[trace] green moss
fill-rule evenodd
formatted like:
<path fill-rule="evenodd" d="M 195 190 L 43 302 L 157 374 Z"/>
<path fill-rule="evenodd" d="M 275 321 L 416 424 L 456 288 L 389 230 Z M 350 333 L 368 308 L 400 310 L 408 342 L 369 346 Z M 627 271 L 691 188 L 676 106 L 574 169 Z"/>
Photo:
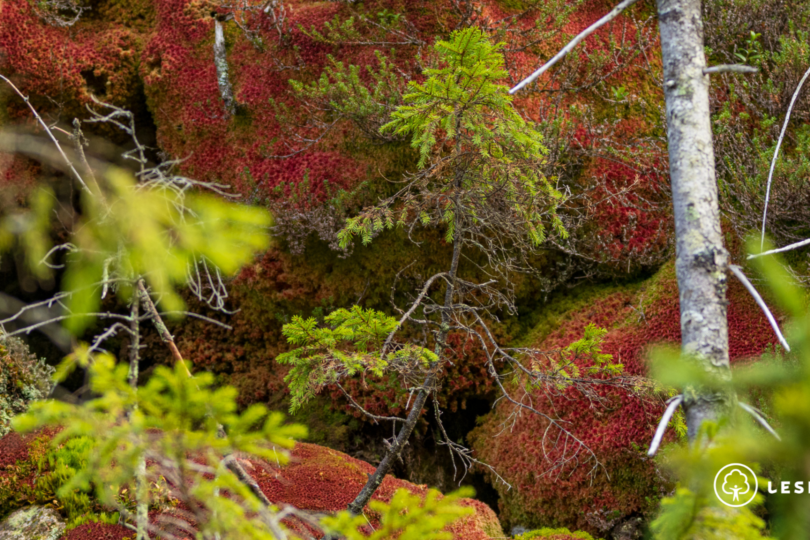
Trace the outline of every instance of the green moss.
<path fill-rule="evenodd" d="M 536 308 L 521 316 L 521 325 L 529 329 L 518 341 L 516 346 L 529 346 L 539 344 L 554 331 L 558 329 L 572 316 L 590 305 L 595 305 L 603 298 L 615 293 L 622 292 L 634 293 L 644 286 L 645 282 L 633 282 L 626 284 L 607 283 L 599 284 L 589 284 L 562 291 L 552 296 L 547 303 L 540 303 Z"/>
<path fill-rule="evenodd" d="M 0 520 L 17 509 L 43 502 L 51 502 L 49 498 L 42 497 L 29 487 L 27 481 L 36 470 L 35 462 L 47 452 L 48 438 L 44 436 L 33 440 L 29 446 L 29 457 L 25 460 L 20 460 L 13 464 L 4 468 L 0 480 Z"/>
<path fill-rule="evenodd" d="M 60 489 L 74 477 L 78 468 L 86 461 L 89 448 L 89 439 L 82 437 L 71 439 L 57 447 L 50 446 L 51 436 L 46 434 L 36 438 L 29 444 L 28 458 L 4 468 L 0 480 L 0 519 L 17 509 L 33 505 L 44 505 L 53 507 L 66 519 L 67 530 L 89 522 L 118 523 L 118 513 L 107 513 L 90 494 L 75 490 L 65 493 L 60 493 Z"/>
<path fill-rule="evenodd" d="M 599 540 L 594 538 L 586 532 L 580 531 L 572 532 L 565 528 L 543 528 L 524 533 L 515 537 L 515 540 L 537 540 L 541 539 L 556 540 L 571 540 L 575 539 L 588 540 Z"/>
<path fill-rule="evenodd" d="M 309 431 L 308 442 L 328 447 L 337 450 L 346 451 L 350 445 L 352 436 L 359 430 L 361 422 L 349 414 L 333 409 L 331 399 L 327 396 L 321 396 L 311 400 L 292 416 L 292 421 L 307 425 Z"/>

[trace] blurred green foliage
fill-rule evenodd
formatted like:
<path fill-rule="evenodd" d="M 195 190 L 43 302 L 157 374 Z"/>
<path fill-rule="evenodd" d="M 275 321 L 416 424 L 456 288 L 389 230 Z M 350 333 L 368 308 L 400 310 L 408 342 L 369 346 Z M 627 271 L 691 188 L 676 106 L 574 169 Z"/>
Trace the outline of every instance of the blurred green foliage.
<path fill-rule="evenodd" d="M 367 518 L 362 515 L 356 516 L 347 511 L 323 519 L 323 524 L 327 529 L 340 534 L 348 540 L 386 540 L 394 537 L 400 540 L 452 540 L 455 535 L 443 529 L 457 519 L 474 513 L 473 509 L 459 505 L 459 499 L 474 495 L 472 488 L 465 487 L 443 497 L 437 490 L 429 490 L 424 498 L 410 493 L 403 489 L 397 490 L 388 505 L 380 501 L 371 501 L 369 505 L 372 511 L 381 514 L 381 525 L 369 535 L 360 530 L 368 524 Z"/>
<path fill-rule="evenodd" d="M 159 488 L 170 477 L 176 499 L 194 509 L 196 526 L 203 538 L 271 540 L 278 537 L 278 530 L 268 526 L 268 511 L 246 485 L 223 464 L 224 457 L 236 452 L 284 465 L 295 439 L 307 436 L 304 426 L 283 423 L 283 415 L 257 403 L 237 413 L 235 389 L 227 387 L 215 388 L 212 374 L 202 372 L 192 377 L 185 362 L 177 362 L 173 368 L 159 366 L 146 384 L 134 389 L 127 381 L 128 368 L 106 354 L 91 356 L 81 349 L 65 360 L 57 373 L 64 374 L 77 364 L 89 367 L 91 390 L 99 397 L 80 405 L 51 401 L 35 402 L 27 413 L 14 419 L 14 428 L 25 433 L 47 425 L 63 427 L 52 441 L 52 448 L 40 461 L 40 467 L 47 472 L 37 480 L 37 487 L 55 494 L 72 527 L 90 520 L 112 521 L 115 514 L 97 514 L 100 508 L 119 510 L 123 515 L 141 501 L 156 509 L 165 508 L 166 496 Z M 449 523 L 473 511 L 458 505 L 458 498 L 472 494 L 463 490 L 445 497 L 432 490 L 425 498 L 403 491 L 396 494 L 389 505 L 373 501 L 372 509 L 382 514 L 381 525 L 371 538 L 387 538 L 400 533 L 399 538 L 450 539 L 453 535 L 442 531 Z M 324 520 L 324 526 L 351 539 L 366 537 L 359 530 L 367 520 L 342 513 Z M 131 493 L 139 477 L 147 480 L 152 488 Z"/>
<path fill-rule="evenodd" d="M 118 523 L 119 517 L 118 512 L 109 513 L 101 511 L 98 501 L 91 498 L 90 494 L 77 490 L 63 490 L 63 486 L 70 484 L 77 472 L 86 466 L 90 452 L 94 445 L 91 439 L 84 436 L 69 439 L 57 446 L 53 446 L 37 460 L 37 468 L 39 475 L 36 479 L 34 489 L 38 497 L 53 504 L 65 515 L 67 529 L 91 522 Z"/>
<path fill-rule="evenodd" d="M 60 486 L 56 493 L 63 501 L 79 492 L 91 493 L 105 507 L 124 510 L 121 495 L 131 488 L 145 462 L 146 478 L 153 482 L 170 472 L 182 479 L 175 489 L 188 495 L 187 504 L 197 505 L 196 517 L 205 516 L 205 521 L 196 524 L 204 535 L 220 534 L 222 538 L 275 538 L 263 521 L 250 514 L 262 510 L 261 502 L 222 462 L 224 455 L 238 452 L 282 463 L 288 458 L 285 449 L 291 448 L 295 439 L 307 435 L 304 426 L 284 424 L 282 413 L 270 413 L 263 405 L 253 405 L 240 414 L 236 408 L 236 392 L 231 387 L 215 388 L 212 374 L 189 375 L 188 366 L 179 361 L 173 368 L 160 366 L 145 385 L 134 389 L 127 381 L 128 367 L 105 355 L 81 357 L 78 363 L 89 367 L 91 389 L 98 397 L 80 405 L 50 401 L 36 402 L 27 413 L 14 419 L 14 429 L 25 432 L 47 425 L 63 426 L 52 444 L 82 445 L 83 452 L 73 454 L 76 458 L 56 469 L 59 474 L 51 479 Z M 158 502 L 152 489 L 141 492 L 150 506 Z M 218 426 L 225 427 L 224 437 Z"/>
<path fill-rule="evenodd" d="M 81 217 L 71 232 L 68 245 L 67 268 L 61 286 L 63 292 L 70 293 L 65 302 L 68 314 L 64 324 L 73 331 L 79 332 L 92 322 L 92 314 L 100 304 L 99 290 L 104 282 L 130 296 L 133 282 L 142 276 L 168 312 L 182 310 L 183 304 L 175 288 L 186 281 L 188 266 L 198 257 L 204 257 L 227 275 L 231 275 L 269 244 L 268 227 L 271 223 L 269 214 L 263 209 L 249 207 L 204 194 L 188 193 L 157 183 L 149 185 L 138 184 L 128 171 L 110 166 L 100 175 L 101 181 L 89 184 L 81 195 Z M 42 261 L 51 247 L 50 228 L 53 195 L 47 188 L 39 188 L 32 196 L 26 211 L 6 215 L 0 223 L 0 250 L 8 248 L 16 235 L 23 244 L 32 272 L 39 277 L 51 271 Z"/>

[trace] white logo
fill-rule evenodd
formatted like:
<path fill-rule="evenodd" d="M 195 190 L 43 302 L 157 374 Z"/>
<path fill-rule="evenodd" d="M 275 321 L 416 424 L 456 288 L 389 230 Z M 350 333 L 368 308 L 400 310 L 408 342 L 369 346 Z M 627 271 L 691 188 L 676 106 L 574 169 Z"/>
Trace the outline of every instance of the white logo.
<path fill-rule="evenodd" d="M 730 507 L 741 507 L 750 503 L 754 498 L 758 489 L 758 480 L 756 475 L 752 469 L 742 464 L 734 463 L 725 466 L 719 470 L 714 480 L 714 491 L 719 500 L 724 504 Z"/>

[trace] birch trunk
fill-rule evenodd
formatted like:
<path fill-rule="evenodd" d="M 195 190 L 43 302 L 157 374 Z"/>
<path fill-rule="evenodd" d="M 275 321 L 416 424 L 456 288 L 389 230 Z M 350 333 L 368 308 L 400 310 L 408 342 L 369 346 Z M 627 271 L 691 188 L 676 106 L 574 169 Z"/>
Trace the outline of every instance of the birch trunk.
<path fill-rule="evenodd" d="M 215 61 L 218 85 L 225 109 L 229 114 L 233 115 L 236 110 L 232 84 L 229 79 L 225 40 L 223 26 L 219 19 L 215 19 L 214 61 Z"/>
<path fill-rule="evenodd" d="M 726 279 L 728 264 L 728 254 L 723 245 L 720 222 L 709 104 L 709 76 L 702 72 L 706 66 L 704 51 L 700 0 L 657 0 L 658 15 L 663 59 L 669 162 L 676 232 L 676 270 L 679 289 L 683 353 L 697 357 L 705 369 L 723 380 L 730 379 L 726 306 Z M 715 393 L 695 387 L 685 389 L 683 402 L 690 441 L 694 439 L 703 421 L 717 419 L 733 401 L 733 395 Z"/>

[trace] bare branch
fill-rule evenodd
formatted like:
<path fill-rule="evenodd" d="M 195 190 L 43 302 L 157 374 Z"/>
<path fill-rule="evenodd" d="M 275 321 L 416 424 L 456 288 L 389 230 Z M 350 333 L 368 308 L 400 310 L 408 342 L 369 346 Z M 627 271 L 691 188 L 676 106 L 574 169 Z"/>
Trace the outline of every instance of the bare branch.
<path fill-rule="evenodd" d="M 719 65 L 713 66 L 703 69 L 704 74 L 734 73 L 742 73 L 749 74 L 758 73 L 760 69 L 750 66 L 735 64 L 721 64 Z"/>
<path fill-rule="evenodd" d="M 173 337 L 168 330 L 143 283 L 143 280 L 139 280 L 137 284 L 138 295 L 146 310 L 152 319 L 153 323 L 161 338 L 165 342 L 169 348 L 175 361 L 182 363 L 183 359 L 177 347 Z M 191 378 L 191 374 L 186 366 L 187 373 Z"/>
<path fill-rule="evenodd" d="M 69 350 L 71 345 L 71 336 L 60 326 L 56 324 L 50 324 L 54 315 L 47 303 L 39 303 L 35 308 L 31 305 L 26 305 L 21 301 L 0 291 L 0 314 L 15 313 L 12 317 L 0 320 L 0 333 L 5 333 L 5 325 L 15 320 L 28 324 L 47 321 L 45 325 L 39 326 L 38 329 L 44 334 L 60 349 L 65 352 Z"/>
<path fill-rule="evenodd" d="M 508 92 L 511 96 L 535 80 L 565 56 L 592 33 L 612 20 L 620 14 L 627 8 L 634 4 L 639 0 L 624 0 L 607 14 L 576 36 L 550 60 L 524 80 L 519 83 Z"/>
<path fill-rule="evenodd" d="M 72 173 L 84 189 L 89 191 L 88 187 L 83 179 L 66 155 L 61 146 L 46 123 L 44 121 L 30 102 L 28 96 L 23 95 L 21 91 L 7 78 L 0 73 L 0 79 L 6 82 L 25 103 L 32 112 L 38 122 L 43 128 L 56 147 Z"/>
<path fill-rule="evenodd" d="M 752 296 L 763 311 L 783 347 L 790 353 L 790 349 L 789 345 L 783 336 L 780 330 L 777 322 L 762 298 L 744 274 L 739 266 L 735 265 L 729 265 L 729 268 L 742 283 Z"/>
<path fill-rule="evenodd" d="M 448 435 L 441 419 L 441 412 L 438 401 L 434 393 L 432 397 L 433 401 L 435 417 L 443 439 L 439 444 L 446 445 L 450 453 L 451 461 L 454 468 L 454 480 L 457 473 L 455 462 L 454 455 L 459 457 L 464 467 L 464 473 L 459 481 L 459 485 L 473 464 L 486 468 L 494 477 L 505 485 L 508 491 L 513 487 L 499 474 L 494 467 L 473 457 L 470 449 L 452 441 Z"/>
<path fill-rule="evenodd" d="M 440 277 L 446 277 L 446 273 L 442 272 L 434 275 L 427 280 L 419 294 L 410 307 L 403 315 L 398 322 L 396 327 L 388 336 L 381 349 L 381 356 L 384 356 L 393 339 L 395 333 L 399 330 L 403 323 L 407 321 L 422 302 L 427 294 L 433 282 Z"/>
<path fill-rule="evenodd" d="M 350 402 L 353 406 L 366 416 L 372 419 L 375 424 L 379 421 L 385 421 L 404 422 L 407 420 L 405 418 L 390 416 L 383 416 L 375 415 L 367 411 L 353 399 L 349 393 L 338 383 L 334 383 L 340 390 L 343 394 Z"/>
<path fill-rule="evenodd" d="M 770 425 L 764 417 L 758 410 L 753 407 L 746 404 L 738 401 L 738 405 L 744 410 L 753 416 L 758 423 L 765 429 L 770 433 L 779 441 L 781 441 L 781 437 L 778 434 Z"/>
<path fill-rule="evenodd" d="M 92 353 L 96 351 L 101 351 L 101 344 L 108 339 L 115 336 L 119 330 L 124 330 L 131 333 L 131 329 L 123 322 L 117 322 L 105 329 L 105 331 L 95 337 L 91 345 L 88 350 L 88 353 Z"/>
<path fill-rule="evenodd" d="M 649 450 L 647 454 L 649 456 L 654 456 L 658 449 L 662 440 L 667 427 L 670 420 L 678 406 L 683 402 L 683 395 L 679 395 L 670 399 L 669 403 L 660 421 L 655 434 Z"/>
<path fill-rule="evenodd" d="M 186 311 L 164 311 L 159 313 L 162 315 L 180 315 L 201 320 L 228 330 L 232 330 L 232 326 L 212 318 L 197 313 Z"/>
<path fill-rule="evenodd" d="M 749 260 L 764 256 L 788 251 L 800 248 L 805 246 L 810 245 L 810 239 L 806 239 L 801 241 L 779 248 L 756 254 L 752 254 L 747 257 L 747 260 Z"/>
<path fill-rule="evenodd" d="M 772 160 L 767 181 L 766 194 L 763 214 L 761 236 L 761 245 L 760 250 L 764 250 L 764 246 L 767 212 L 772 178 L 778 156 L 779 150 L 785 134 L 793 108 L 803 85 L 810 74 L 810 68 L 808 68 L 798 85 L 792 97 L 777 143 Z"/>

